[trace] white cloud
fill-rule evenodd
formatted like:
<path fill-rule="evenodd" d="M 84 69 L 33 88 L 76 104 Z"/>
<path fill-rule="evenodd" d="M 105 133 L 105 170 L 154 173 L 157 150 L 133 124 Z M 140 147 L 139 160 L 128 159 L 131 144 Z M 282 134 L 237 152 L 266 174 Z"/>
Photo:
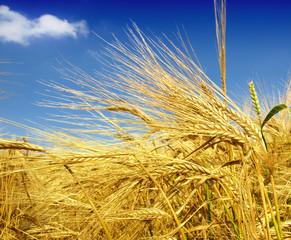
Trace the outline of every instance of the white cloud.
<path fill-rule="evenodd" d="M 71 22 L 71 23 L 66 20 L 62 20 L 52 15 L 47 14 L 43 15 L 36 19 L 29 19 L 17 12 L 10 10 L 6 5 L 0 5 L 0 41 L 5 42 L 13 42 L 18 43 L 24 45 L 29 45 L 30 41 L 34 38 L 38 38 L 46 36 L 49 36 L 54 38 L 58 38 L 67 36 L 75 38 L 79 35 L 88 35 L 88 28 L 86 22 L 83 20 L 76 22 Z"/>

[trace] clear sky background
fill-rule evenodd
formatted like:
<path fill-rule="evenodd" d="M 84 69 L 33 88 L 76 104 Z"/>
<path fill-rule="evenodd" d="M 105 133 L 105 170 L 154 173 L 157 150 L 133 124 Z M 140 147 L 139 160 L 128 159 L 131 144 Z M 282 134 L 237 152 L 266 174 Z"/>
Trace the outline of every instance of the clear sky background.
<path fill-rule="evenodd" d="M 102 50 L 102 42 L 92 33 L 95 32 L 106 40 L 112 41 L 112 32 L 123 42 L 127 41 L 124 30 L 133 20 L 145 34 L 161 36 L 163 32 L 171 39 L 176 39 L 173 33 L 185 26 L 189 39 L 206 74 L 220 86 L 220 78 L 216 40 L 214 10 L 213 0 L 179 0 L 175 1 L 163 0 L 149 1 L 105 0 L 52 0 L 48 1 L 36 0 L 0 0 L 0 61 L 9 61 L 15 63 L 5 64 L 0 64 L 0 72 L 11 72 L 13 75 L 0 75 L 0 90 L 5 92 L 0 94 L 4 99 L 0 101 L 0 107 L 1 117 L 24 124 L 31 125 L 28 120 L 46 124 L 42 118 L 48 113 L 57 113 L 57 110 L 39 107 L 34 104 L 45 97 L 36 92 L 45 93 L 45 87 L 36 81 L 41 80 L 49 80 L 62 81 L 62 77 L 53 67 L 59 67 L 57 60 L 62 56 L 73 64 L 90 73 L 95 69 L 101 68 L 92 55 L 92 51 L 97 52 Z M 275 0 L 227 0 L 227 7 L 226 48 L 227 70 L 227 90 L 237 96 L 241 93 L 241 89 L 247 89 L 249 80 L 262 81 L 271 88 L 281 88 L 291 69 L 291 1 Z M 8 132 L 15 134 L 26 135 L 24 131 L 14 127 L 1 124 L 1 133 Z"/>

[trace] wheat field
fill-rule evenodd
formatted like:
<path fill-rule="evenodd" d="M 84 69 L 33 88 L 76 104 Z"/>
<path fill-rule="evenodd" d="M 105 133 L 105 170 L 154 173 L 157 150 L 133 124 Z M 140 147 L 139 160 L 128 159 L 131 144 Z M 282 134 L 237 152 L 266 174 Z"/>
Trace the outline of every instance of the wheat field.
<path fill-rule="evenodd" d="M 280 99 L 271 102 L 262 93 L 258 99 L 254 83 L 244 87 L 250 90 L 249 99 L 244 99 L 239 105 L 227 95 L 225 47 L 225 0 L 215 6 L 219 60 L 221 75 L 221 87 L 210 80 L 196 61 L 191 58 L 191 51 L 180 37 L 181 48 L 168 39 L 149 38 L 134 24 L 127 32 L 131 45 L 125 45 L 117 39 L 112 43 L 108 43 L 105 52 L 107 71 L 91 76 L 64 60 L 65 78 L 76 87 L 65 86 L 55 82 L 42 82 L 45 86 L 55 91 L 49 100 L 38 103 L 44 107 L 65 109 L 71 114 L 54 117 L 56 122 L 71 124 L 71 128 L 41 130 L 27 127 L 35 137 L 34 141 L 23 137 L 16 140 L 0 138 L 0 189 L 1 193 L 0 228 L 0 239 L 163 239 L 291 239 L 291 183 L 291 109 L 291 78 L 287 81 L 284 92 L 280 92 Z M 1 122 L 21 125 L 2 118 Z M 269 106 L 282 106 L 272 111 Z"/>

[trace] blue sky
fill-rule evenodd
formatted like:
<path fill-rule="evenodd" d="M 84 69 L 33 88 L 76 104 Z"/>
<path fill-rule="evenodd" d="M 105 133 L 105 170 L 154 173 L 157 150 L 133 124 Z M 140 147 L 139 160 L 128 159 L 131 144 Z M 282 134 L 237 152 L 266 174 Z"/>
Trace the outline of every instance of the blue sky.
<path fill-rule="evenodd" d="M 133 20 L 143 32 L 150 35 L 154 34 L 161 37 L 163 32 L 171 39 L 175 39 L 174 33 L 180 28 L 185 27 L 190 41 L 203 68 L 208 76 L 219 85 L 220 80 L 215 28 L 213 0 L 145 1 L 125 1 L 109 0 L 105 1 L 83 0 L 44 1 L 18 0 L 0 0 L 0 61 L 9 61 L 15 63 L 5 64 L 0 64 L 0 72 L 11 72 L 13 75 L 0 75 L 0 89 L 6 91 L 0 95 L 6 99 L 0 101 L 1 117 L 24 124 L 30 125 L 30 121 L 46 124 L 42 118 L 48 113 L 57 113 L 57 110 L 38 107 L 35 103 L 45 98 L 37 92 L 45 93 L 45 87 L 36 81 L 41 80 L 49 80 L 62 81 L 62 77 L 53 67 L 59 67 L 57 60 L 63 57 L 86 72 L 91 73 L 100 66 L 90 53 L 101 51 L 103 43 L 92 33 L 95 32 L 107 40 L 112 41 L 112 32 L 123 42 L 127 41 L 124 30 Z M 232 1 L 228 0 L 227 6 L 226 48 L 227 68 L 227 89 L 235 95 L 241 94 L 241 89 L 247 89 L 247 84 L 250 80 L 257 81 L 263 81 L 270 87 L 280 88 L 287 78 L 291 68 L 291 1 L 278 0 L 274 1 L 260 0 Z M 15 134 L 26 135 L 24 131 L 11 126 L 1 125 L 1 132 L 8 132 Z"/>

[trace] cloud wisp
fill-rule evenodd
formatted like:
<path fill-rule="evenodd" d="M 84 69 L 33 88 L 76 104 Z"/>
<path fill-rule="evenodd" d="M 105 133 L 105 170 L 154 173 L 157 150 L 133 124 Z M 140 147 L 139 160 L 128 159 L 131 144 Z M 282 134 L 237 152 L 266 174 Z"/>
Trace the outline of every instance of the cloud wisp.
<path fill-rule="evenodd" d="M 89 33 L 86 21 L 82 20 L 77 22 L 71 22 L 71 23 L 66 20 L 62 20 L 53 15 L 47 14 L 43 15 L 36 19 L 29 19 L 21 14 L 15 11 L 10 10 L 8 6 L 2 5 L 0 7 L 0 42 L 12 42 L 21 44 L 25 46 L 29 45 L 32 39 L 39 38 L 47 36 L 55 38 L 59 38 L 67 36 L 70 37 L 77 38 L 78 35 L 83 35 L 85 36 Z"/>

